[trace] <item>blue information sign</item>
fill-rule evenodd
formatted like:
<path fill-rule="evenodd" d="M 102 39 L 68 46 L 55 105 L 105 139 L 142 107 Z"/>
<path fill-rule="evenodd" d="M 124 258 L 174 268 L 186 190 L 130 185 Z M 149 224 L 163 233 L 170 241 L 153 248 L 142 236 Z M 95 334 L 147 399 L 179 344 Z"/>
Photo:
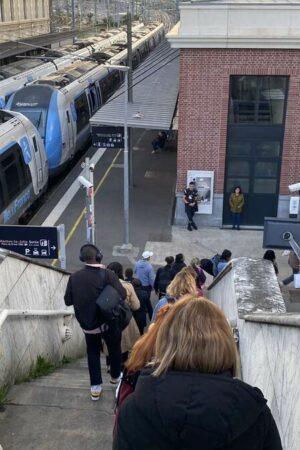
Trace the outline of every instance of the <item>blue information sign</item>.
<path fill-rule="evenodd" d="M 31 258 L 48 259 L 54 259 L 58 258 L 58 231 L 56 227 L 30 226 L 26 226 L 0 225 L 0 248 L 18 253 Z"/>

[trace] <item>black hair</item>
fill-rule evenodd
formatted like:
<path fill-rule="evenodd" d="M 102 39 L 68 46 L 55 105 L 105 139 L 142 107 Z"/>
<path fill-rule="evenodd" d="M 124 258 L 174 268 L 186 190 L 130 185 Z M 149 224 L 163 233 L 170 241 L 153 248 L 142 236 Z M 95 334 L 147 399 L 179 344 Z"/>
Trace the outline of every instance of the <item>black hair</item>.
<path fill-rule="evenodd" d="M 230 257 L 231 259 L 232 253 L 230 250 L 226 249 L 224 249 L 221 255 L 221 259 L 220 257 L 221 260 L 229 261 Z"/>
<path fill-rule="evenodd" d="M 133 275 L 133 269 L 131 268 L 126 268 L 125 271 L 125 278 L 128 279 L 132 279 Z"/>
<path fill-rule="evenodd" d="M 232 192 L 235 193 L 235 190 L 238 188 L 240 190 L 240 194 L 242 194 L 242 190 L 240 185 L 238 185 L 234 187 Z"/>
<path fill-rule="evenodd" d="M 85 244 L 85 245 L 81 247 L 80 252 L 80 257 L 79 257 L 82 262 L 91 263 L 92 263 L 97 260 L 97 263 L 101 263 L 102 257 L 103 257 L 101 253 L 97 247 L 92 244 Z"/>
<path fill-rule="evenodd" d="M 106 267 L 115 273 L 117 275 L 119 279 L 123 279 L 123 265 L 118 262 L 112 262 Z"/>
<path fill-rule="evenodd" d="M 172 256 L 168 256 L 165 258 L 165 262 L 169 265 L 172 265 L 174 262 L 174 257 Z"/>
<path fill-rule="evenodd" d="M 272 250 L 267 250 L 264 254 L 263 259 L 268 260 L 273 262 L 276 258 L 275 252 Z"/>
<path fill-rule="evenodd" d="M 177 254 L 176 253 L 175 259 L 175 263 L 179 263 L 184 262 L 184 255 L 181 253 Z"/>
<path fill-rule="evenodd" d="M 264 255 L 263 258 L 263 259 L 268 260 L 273 263 L 274 268 L 276 276 L 279 272 L 278 267 L 276 261 L 276 256 L 274 251 L 272 250 L 267 250 Z"/>

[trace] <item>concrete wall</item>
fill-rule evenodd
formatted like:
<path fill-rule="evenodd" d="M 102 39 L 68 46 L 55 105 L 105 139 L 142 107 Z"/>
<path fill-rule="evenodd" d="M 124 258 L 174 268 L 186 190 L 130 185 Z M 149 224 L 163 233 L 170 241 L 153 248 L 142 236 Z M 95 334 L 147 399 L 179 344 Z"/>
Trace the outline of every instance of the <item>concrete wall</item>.
<path fill-rule="evenodd" d="M 24 378 L 27 374 L 39 355 L 53 362 L 58 362 L 64 357 L 75 358 L 83 355 L 85 349 L 82 331 L 73 316 L 56 317 L 8 317 L 0 329 L 0 385 L 11 384 L 16 380 Z M 52 268 L 34 263 L 22 257 L 6 256 L 0 266 L 0 312 L 5 309 L 18 310 L 66 310 L 63 298 L 68 277 L 68 273 Z M 72 339 L 62 342 L 62 335 L 65 325 L 69 326 L 73 332 Z M 69 308 L 71 314 L 73 309 Z"/>
<path fill-rule="evenodd" d="M 238 258 L 213 281 L 208 290 L 208 297 L 222 308 L 226 316 L 232 321 L 236 320 L 239 333 L 239 343 L 242 377 L 244 381 L 261 389 L 267 399 L 281 435 L 284 450 L 298 450 L 300 446 L 300 409 L 299 405 L 300 391 L 299 381 L 300 377 L 300 314 L 286 314 L 283 300 L 272 264 L 266 261 L 246 258 Z"/>

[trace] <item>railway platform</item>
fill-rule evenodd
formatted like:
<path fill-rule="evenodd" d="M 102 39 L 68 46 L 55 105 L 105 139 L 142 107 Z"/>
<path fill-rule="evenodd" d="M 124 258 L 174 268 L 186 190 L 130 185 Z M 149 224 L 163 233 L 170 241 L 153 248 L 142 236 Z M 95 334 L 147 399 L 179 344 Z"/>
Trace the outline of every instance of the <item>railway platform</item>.
<path fill-rule="evenodd" d="M 129 227 L 130 242 L 137 250 L 138 254 L 142 253 L 147 241 L 166 241 L 171 240 L 171 227 L 176 177 L 176 149 L 171 141 L 163 152 L 153 155 L 151 145 L 155 132 L 142 130 L 133 132 L 133 186 L 130 190 Z M 96 241 L 104 256 L 103 263 L 107 264 L 115 259 L 114 252 L 114 246 L 123 244 L 124 221 L 123 206 L 123 153 L 116 150 L 102 150 L 91 147 L 85 156 L 93 158 L 98 155 L 94 173 L 95 197 Z M 81 264 L 78 258 L 79 249 L 86 241 L 86 228 L 83 210 L 85 206 L 85 189 L 80 189 L 72 198 L 69 194 L 78 183 L 77 178 L 82 171 L 81 166 L 84 156 L 55 190 L 46 198 L 43 206 L 32 220 L 30 224 L 53 226 L 61 223 L 65 224 L 67 267 L 70 271 L 77 270 Z M 134 263 L 124 256 L 116 258 L 127 267 Z"/>

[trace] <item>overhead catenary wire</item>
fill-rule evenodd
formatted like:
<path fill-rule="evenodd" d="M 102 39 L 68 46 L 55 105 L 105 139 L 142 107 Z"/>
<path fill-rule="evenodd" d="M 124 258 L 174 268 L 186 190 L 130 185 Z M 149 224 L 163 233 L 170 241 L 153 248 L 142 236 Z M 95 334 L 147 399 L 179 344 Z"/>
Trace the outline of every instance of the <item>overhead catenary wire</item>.
<path fill-rule="evenodd" d="M 175 57 L 167 61 L 159 67 L 157 68 L 137 82 L 133 82 L 132 88 L 139 84 L 152 75 L 157 72 L 170 63 L 179 57 L 179 52 L 178 54 L 176 50 L 175 52 L 177 53 Z M 124 88 L 119 94 L 115 95 L 109 100 L 104 104 L 106 105 L 112 102 L 118 98 L 119 97 L 123 95 L 126 91 Z M 174 54 L 174 52 L 171 53 Z M 146 73 L 148 71 L 147 69 Z"/>

